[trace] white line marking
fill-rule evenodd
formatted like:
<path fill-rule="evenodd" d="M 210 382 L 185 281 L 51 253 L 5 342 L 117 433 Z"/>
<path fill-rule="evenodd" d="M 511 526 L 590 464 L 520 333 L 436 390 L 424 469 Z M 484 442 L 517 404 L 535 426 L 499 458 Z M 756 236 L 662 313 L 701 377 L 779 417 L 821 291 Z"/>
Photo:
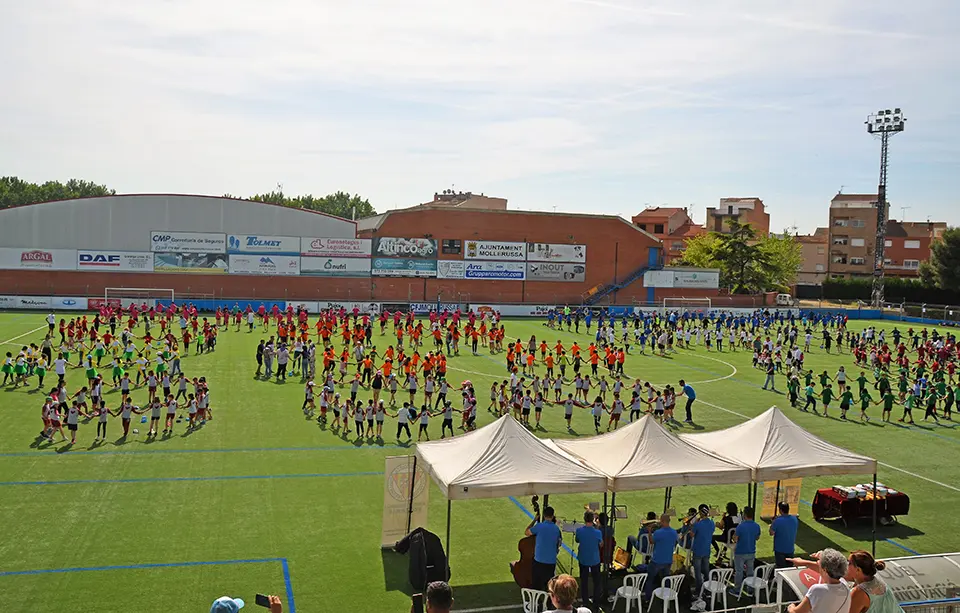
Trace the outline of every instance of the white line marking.
<path fill-rule="evenodd" d="M 16 337 L 4 341 L 0 344 L 13 344 L 13 342 L 19 339 L 34 333 L 41 330 L 45 329 L 49 326 L 44 325 L 27 332 Z"/>

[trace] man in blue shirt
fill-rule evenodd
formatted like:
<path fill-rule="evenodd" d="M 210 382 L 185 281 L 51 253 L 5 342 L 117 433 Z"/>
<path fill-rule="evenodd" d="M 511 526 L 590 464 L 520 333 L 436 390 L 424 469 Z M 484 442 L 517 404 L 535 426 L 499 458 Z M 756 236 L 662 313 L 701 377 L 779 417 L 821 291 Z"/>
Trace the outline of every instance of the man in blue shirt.
<path fill-rule="evenodd" d="M 761 533 L 759 525 L 754 520 L 754 509 L 748 506 L 742 509 L 742 520 L 735 530 L 734 572 L 734 585 L 729 592 L 733 595 L 738 596 L 741 590 L 741 586 L 744 578 L 753 574 L 754 564 L 756 553 L 756 545 Z"/>
<path fill-rule="evenodd" d="M 645 585 L 645 596 L 648 601 L 652 598 L 652 592 L 658 586 L 661 578 L 668 575 L 672 566 L 674 553 L 679 537 L 677 531 L 670 527 L 670 517 L 664 513 L 660 518 L 660 528 L 654 531 L 652 535 L 653 551 L 647 574 Z"/>
<path fill-rule="evenodd" d="M 709 505 L 701 504 L 698 509 L 698 515 L 691 528 L 693 539 L 691 550 L 693 558 L 692 562 L 696 583 L 695 594 L 699 596 L 703 584 L 709 575 L 709 564 L 713 535 L 716 528 L 715 523 L 709 516 Z"/>
<path fill-rule="evenodd" d="M 692 405 L 696 398 L 696 394 L 694 389 L 691 385 L 684 383 L 686 382 L 682 379 L 678 381 L 681 388 L 681 393 L 687 398 L 685 408 L 685 423 L 693 423 L 692 414 Z"/>
<path fill-rule="evenodd" d="M 590 602 L 588 586 L 588 581 L 593 580 L 593 607 L 600 608 L 602 601 L 602 594 L 600 564 L 601 564 L 600 550 L 603 538 L 601 530 L 595 524 L 595 517 L 593 512 L 587 510 L 584 514 L 584 525 L 575 531 L 575 541 L 579 543 L 578 556 L 580 576 L 581 600 L 585 606 L 589 606 Z"/>
<path fill-rule="evenodd" d="M 789 504 L 781 501 L 778 505 L 779 515 L 771 524 L 769 531 L 773 538 L 773 546 L 775 557 L 775 568 L 787 568 L 793 566 L 787 559 L 794 557 L 795 543 L 799 522 L 797 517 L 790 514 Z"/>
<path fill-rule="evenodd" d="M 554 518 L 554 509 L 548 505 L 543 512 L 543 521 L 537 523 L 535 519 L 525 531 L 527 536 L 536 536 L 536 541 L 532 571 L 533 589 L 547 592 L 547 585 L 550 579 L 555 575 L 558 551 L 562 540 L 561 531 Z"/>

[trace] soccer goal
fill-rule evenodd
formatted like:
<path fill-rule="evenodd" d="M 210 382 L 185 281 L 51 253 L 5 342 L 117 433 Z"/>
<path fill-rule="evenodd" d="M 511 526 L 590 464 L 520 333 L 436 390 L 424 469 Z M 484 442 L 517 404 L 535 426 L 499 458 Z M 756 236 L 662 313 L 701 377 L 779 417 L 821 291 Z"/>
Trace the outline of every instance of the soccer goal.
<path fill-rule="evenodd" d="M 168 305 L 174 302 L 175 298 L 175 294 L 173 289 L 154 288 L 105 288 L 104 293 L 104 299 L 107 304 L 116 304 L 118 300 L 121 308 L 127 308 L 132 305 L 140 306 L 146 303 L 148 307 L 159 304 Z"/>
<path fill-rule="evenodd" d="M 710 298 L 681 298 L 677 297 L 669 298 L 663 298 L 663 307 L 665 311 L 694 312 L 700 312 L 707 313 L 711 311 L 712 307 L 712 302 Z"/>

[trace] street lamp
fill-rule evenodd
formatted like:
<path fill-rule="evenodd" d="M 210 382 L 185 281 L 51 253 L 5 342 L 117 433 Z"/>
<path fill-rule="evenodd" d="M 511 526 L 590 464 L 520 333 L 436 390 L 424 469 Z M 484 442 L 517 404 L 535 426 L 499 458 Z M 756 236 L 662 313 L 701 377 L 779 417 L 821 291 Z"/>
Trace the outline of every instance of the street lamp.
<path fill-rule="evenodd" d="M 888 157 L 888 142 L 891 135 L 904 131 L 906 119 L 900 108 L 881 110 L 874 114 L 868 116 L 866 123 L 868 133 L 879 136 L 881 141 L 881 160 L 877 202 L 877 222 L 872 291 L 871 298 L 873 307 L 883 309 L 884 295 L 884 262 L 885 230 L 887 218 L 886 186 Z"/>

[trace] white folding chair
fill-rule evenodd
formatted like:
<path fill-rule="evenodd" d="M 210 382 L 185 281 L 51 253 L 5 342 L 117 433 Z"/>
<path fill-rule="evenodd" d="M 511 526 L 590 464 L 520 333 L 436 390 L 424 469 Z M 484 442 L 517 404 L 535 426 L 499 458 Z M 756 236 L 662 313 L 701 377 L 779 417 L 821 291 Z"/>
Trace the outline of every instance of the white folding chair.
<path fill-rule="evenodd" d="M 624 577 L 623 585 L 616 591 L 611 609 L 615 609 L 618 599 L 623 597 L 626 601 L 625 607 L 626 613 L 631 611 L 631 602 L 635 600 L 639 609 L 640 613 L 643 613 L 643 607 L 641 597 L 647 576 L 646 574 L 629 574 Z"/>
<path fill-rule="evenodd" d="M 639 551 L 642 552 L 642 559 L 644 564 L 649 564 L 652 557 L 652 546 L 650 542 L 650 535 L 645 531 L 640 537 Z"/>
<path fill-rule="evenodd" d="M 522 605 L 524 613 L 538 613 L 545 611 L 549 608 L 550 601 L 549 592 L 526 588 L 521 588 L 522 601 Z"/>
<path fill-rule="evenodd" d="M 649 610 L 652 610 L 653 598 L 660 598 L 663 602 L 663 612 L 668 613 L 669 604 L 672 600 L 675 603 L 676 613 L 680 613 L 679 606 L 679 589 L 686 575 L 673 575 L 662 578 L 661 587 L 657 588 L 653 591 Z"/>
<path fill-rule="evenodd" d="M 723 569 L 716 568 L 709 571 L 708 580 L 704 582 L 701 588 L 699 596 L 703 600 L 704 590 L 710 594 L 710 609 L 714 611 L 714 605 L 716 596 L 722 596 L 723 608 L 727 610 L 727 587 L 735 570 L 731 568 Z"/>
<path fill-rule="evenodd" d="M 760 591 L 765 591 L 765 599 L 768 604 L 770 601 L 770 583 L 775 566 L 772 564 L 764 564 L 755 567 L 753 576 L 744 578 L 741 588 L 741 595 L 745 587 L 752 589 L 754 593 L 756 606 L 760 604 Z"/>
<path fill-rule="evenodd" d="M 726 559 L 726 566 L 732 566 L 732 561 L 736 546 L 733 540 L 735 534 L 736 528 L 732 528 L 727 531 L 725 540 L 720 543 L 721 551 L 721 557 Z"/>

